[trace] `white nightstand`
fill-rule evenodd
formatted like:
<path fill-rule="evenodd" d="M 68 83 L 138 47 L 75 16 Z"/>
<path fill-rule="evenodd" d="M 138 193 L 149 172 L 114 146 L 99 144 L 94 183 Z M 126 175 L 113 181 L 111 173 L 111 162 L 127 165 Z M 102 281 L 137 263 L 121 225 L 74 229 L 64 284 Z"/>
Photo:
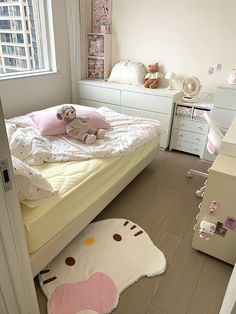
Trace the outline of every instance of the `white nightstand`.
<path fill-rule="evenodd" d="M 185 103 L 178 100 L 175 104 L 174 116 L 169 150 L 175 149 L 178 150 L 198 155 L 202 158 L 203 157 L 204 149 L 206 143 L 209 126 L 205 120 L 202 115 L 205 112 L 211 112 L 213 105 L 210 103 L 205 103 L 201 102 L 195 103 Z"/>
<path fill-rule="evenodd" d="M 79 103 L 82 105 L 95 107 L 106 106 L 118 112 L 129 115 L 147 118 L 156 119 L 160 121 L 164 129 L 165 133 L 161 136 L 160 145 L 161 148 L 166 149 L 169 145 L 174 106 L 174 102 L 180 97 L 181 92 L 176 90 L 170 90 L 162 88 L 154 89 L 145 88 L 142 86 L 137 86 L 125 84 L 88 80 L 82 80 L 78 82 Z"/>

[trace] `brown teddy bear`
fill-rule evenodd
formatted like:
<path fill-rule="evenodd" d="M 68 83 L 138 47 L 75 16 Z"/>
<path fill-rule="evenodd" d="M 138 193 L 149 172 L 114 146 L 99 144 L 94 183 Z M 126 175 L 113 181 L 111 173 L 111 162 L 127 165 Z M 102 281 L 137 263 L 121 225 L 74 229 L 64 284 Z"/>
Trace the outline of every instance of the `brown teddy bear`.
<path fill-rule="evenodd" d="M 146 76 L 145 75 L 145 80 L 144 87 L 147 88 L 153 88 L 153 89 L 158 87 L 160 82 L 159 82 L 162 75 L 159 71 L 159 68 L 158 63 L 154 63 L 156 64 L 149 65 L 148 68 L 148 72 Z"/>

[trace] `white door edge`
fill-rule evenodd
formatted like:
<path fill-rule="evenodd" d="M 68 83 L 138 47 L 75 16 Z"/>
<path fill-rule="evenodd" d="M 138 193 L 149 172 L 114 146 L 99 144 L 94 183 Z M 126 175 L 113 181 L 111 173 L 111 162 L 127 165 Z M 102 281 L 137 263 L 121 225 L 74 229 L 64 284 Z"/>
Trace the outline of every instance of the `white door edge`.
<path fill-rule="evenodd" d="M 5 285 L 6 278 L 0 277 L 1 299 L 4 299 L 5 305 L 4 305 L 9 314 L 13 313 L 28 314 L 39 314 L 38 304 L 34 284 L 30 262 L 22 219 L 20 206 L 17 193 L 15 188 L 15 184 L 11 159 L 5 125 L 1 102 L 0 100 L 0 136 L 1 140 L 0 153 L 0 160 L 6 160 L 8 164 L 8 173 L 12 187 L 9 191 L 5 192 L 4 187 L 4 181 L 2 176 L 0 173 L 0 202 L 1 206 L 0 215 L 0 234 L 3 251 L 1 255 L 1 259 L 5 259 L 7 267 L 8 267 L 12 291 L 9 291 L 9 286 Z M 14 300 L 8 299 L 9 294 L 16 297 Z M 15 311 L 10 310 L 15 303 Z M 18 308 L 16 313 L 16 303 Z"/>

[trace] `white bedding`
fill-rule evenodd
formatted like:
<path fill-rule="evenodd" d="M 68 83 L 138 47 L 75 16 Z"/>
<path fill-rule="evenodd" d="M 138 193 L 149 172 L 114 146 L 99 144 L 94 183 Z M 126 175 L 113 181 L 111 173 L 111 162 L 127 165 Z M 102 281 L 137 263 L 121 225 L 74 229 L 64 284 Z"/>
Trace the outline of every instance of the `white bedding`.
<path fill-rule="evenodd" d="M 22 116 L 6 120 L 6 125 L 11 126 L 11 132 L 8 133 L 10 149 L 12 155 L 30 165 L 39 165 L 45 162 L 52 162 L 82 160 L 94 158 L 103 158 L 124 155 L 133 151 L 144 144 L 149 142 L 162 133 L 162 128 L 159 122 L 156 120 L 134 117 L 118 113 L 105 107 L 97 109 L 111 124 L 111 130 L 106 131 L 105 139 L 101 140 L 97 140 L 95 144 L 91 145 L 87 145 L 66 136 L 51 136 L 43 137 L 35 127 L 29 115 Z"/>

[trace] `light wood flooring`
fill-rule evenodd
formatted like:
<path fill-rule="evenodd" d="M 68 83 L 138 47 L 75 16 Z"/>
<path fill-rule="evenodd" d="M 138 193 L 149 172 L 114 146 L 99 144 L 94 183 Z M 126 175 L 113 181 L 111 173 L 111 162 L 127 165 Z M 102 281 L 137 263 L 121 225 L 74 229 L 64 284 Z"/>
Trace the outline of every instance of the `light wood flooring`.
<path fill-rule="evenodd" d="M 190 168 L 206 171 L 210 165 L 201 161 L 198 157 L 178 152 L 160 151 L 156 159 L 146 168 L 96 217 L 95 221 L 115 217 L 129 219 L 139 224 L 150 236 L 153 241 L 164 253 L 167 259 L 167 268 L 164 274 L 154 277 L 141 279 L 123 292 L 120 297 L 118 306 L 112 313 L 119 314 L 218 314 L 228 281 L 232 271 L 232 266 L 195 250 L 191 246 L 194 225 L 200 199 L 195 196 L 196 189 L 203 185 L 204 179 L 196 176 L 190 179 L 186 178 L 186 171 Z M 36 281 L 36 289 L 42 314 L 46 314 L 46 299 L 39 288 Z"/>

